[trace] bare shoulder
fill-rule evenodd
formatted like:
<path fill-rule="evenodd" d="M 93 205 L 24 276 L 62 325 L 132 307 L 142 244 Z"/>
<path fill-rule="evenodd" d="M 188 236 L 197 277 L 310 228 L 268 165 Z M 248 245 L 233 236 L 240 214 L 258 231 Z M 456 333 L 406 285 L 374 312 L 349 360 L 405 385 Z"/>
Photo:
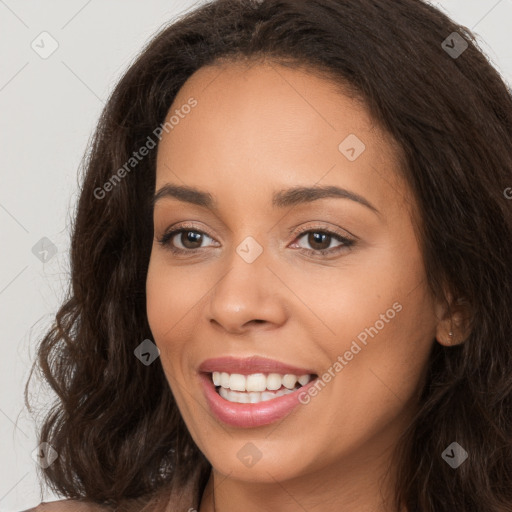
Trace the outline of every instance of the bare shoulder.
<path fill-rule="evenodd" d="M 62 500 L 47 502 L 43 502 L 34 507 L 20 512 L 108 512 L 112 511 L 112 508 L 91 502 L 82 501 L 70 499 L 64 499 Z"/>

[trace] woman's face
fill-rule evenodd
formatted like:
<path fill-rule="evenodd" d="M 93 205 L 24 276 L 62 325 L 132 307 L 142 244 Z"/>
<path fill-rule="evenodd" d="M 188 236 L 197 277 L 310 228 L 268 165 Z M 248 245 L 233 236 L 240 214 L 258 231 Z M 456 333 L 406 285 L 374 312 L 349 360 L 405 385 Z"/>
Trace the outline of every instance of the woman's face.
<path fill-rule="evenodd" d="M 397 175 L 398 162 L 390 141 L 372 122 L 366 111 L 321 78 L 296 69 L 259 64 L 233 64 L 199 69 L 181 89 L 167 116 L 175 115 L 158 147 L 156 193 L 166 186 L 196 188 L 201 194 L 162 192 L 154 208 L 154 239 L 147 279 L 147 315 L 166 376 L 193 439 L 218 472 L 247 481 L 280 481 L 324 470 L 334 476 L 333 467 L 367 468 L 381 462 L 410 420 L 436 332 L 438 308 L 428 292 L 422 258 L 411 220 L 412 197 Z M 288 375 L 318 377 L 303 387 Z M 213 371 L 225 387 L 221 397 L 212 383 Z M 167 246 L 158 242 L 166 233 L 180 228 L 187 230 L 167 238 Z M 297 187 L 315 190 L 290 192 Z M 258 362 L 253 355 L 272 360 Z"/>

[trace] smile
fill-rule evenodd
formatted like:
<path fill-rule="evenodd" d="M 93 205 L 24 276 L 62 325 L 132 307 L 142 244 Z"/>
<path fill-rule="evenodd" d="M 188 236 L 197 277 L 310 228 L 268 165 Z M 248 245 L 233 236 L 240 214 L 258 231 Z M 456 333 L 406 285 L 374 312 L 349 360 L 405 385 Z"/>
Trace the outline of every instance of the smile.
<path fill-rule="evenodd" d="M 301 404 L 298 396 L 306 391 L 318 381 L 318 375 L 310 368 L 303 368 L 267 358 L 256 356 L 241 358 L 227 356 L 203 361 L 198 368 L 198 375 L 208 407 L 216 420 L 233 427 L 252 428 L 267 425 L 285 417 Z"/>
<path fill-rule="evenodd" d="M 222 398 L 230 402 L 237 403 L 249 403 L 254 404 L 274 399 L 291 393 L 312 381 L 313 375 L 305 374 L 301 375 L 272 373 L 268 374 L 260 373 L 245 375 L 234 373 L 230 374 L 226 372 L 212 372 L 211 378 L 216 390 Z"/>

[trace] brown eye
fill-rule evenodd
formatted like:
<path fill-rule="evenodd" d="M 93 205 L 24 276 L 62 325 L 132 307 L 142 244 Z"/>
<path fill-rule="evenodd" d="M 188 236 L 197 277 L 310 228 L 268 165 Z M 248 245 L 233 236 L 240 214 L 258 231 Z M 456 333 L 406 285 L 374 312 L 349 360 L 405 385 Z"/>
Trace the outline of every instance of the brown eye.
<path fill-rule="evenodd" d="M 206 246 L 201 244 L 207 240 L 213 241 L 213 239 L 205 233 L 195 228 L 182 227 L 165 233 L 158 242 L 164 247 L 175 253 L 192 253 L 197 250 L 201 249 Z"/>
<path fill-rule="evenodd" d="M 323 229 L 311 229 L 309 230 L 304 230 L 297 235 L 294 244 L 300 248 L 300 251 L 310 255 L 316 256 L 333 255 L 347 250 L 357 242 L 350 238 L 345 237 L 340 234 Z M 305 247 L 301 241 L 301 238 L 305 240 Z M 332 242 L 339 242 L 335 245 L 332 245 Z"/>
<path fill-rule="evenodd" d="M 324 250 L 329 248 L 332 237 L 331 235 L 320 232 L 309 232 L 308 235 L 307 240 L 313 250 Z"/>
<path fill-rule="evenodd" d="M 176 234 L 180 235 L 178 238 L 183 247 L 187 249 L 195 249 L 200 247 L 203 238 L 203 234 L 196 231 L 184 230 Z"/>

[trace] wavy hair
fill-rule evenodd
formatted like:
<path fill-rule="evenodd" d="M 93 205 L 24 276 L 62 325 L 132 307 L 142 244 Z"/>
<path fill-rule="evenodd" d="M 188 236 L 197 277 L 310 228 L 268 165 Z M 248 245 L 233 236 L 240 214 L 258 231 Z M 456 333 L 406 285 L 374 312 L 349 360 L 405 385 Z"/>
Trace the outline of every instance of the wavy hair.
<path fill-rule="evenodd" d="M 70 288 L 52 326 L 38 344 L 37 356 L 25 389 L 25 399 L 35 365 L 57 396 L 38 431 L 38 441 L 51 443 L 60 456 L 42 473 L 47 486 L 65 497 L 115 505 L 125 500 L 152 496 L 168 485 L 185 485 L 199 466 L 203 484 L 212 467 L 190 437 L 158 360 L 146 367 L 134 355 L 134 348 L 152 336 L 146 313 L 145 283 L 153 238 L 152 197 L 154 193 L 156 150 L 152 151 L 105 194 L 97 193 L 164 122 L 174 98 L 187 79 L 202 66 L 245 59 L 268 59 L 278 64 L 309 69 L 341 86 L 366 106 L 376 123 L 392 137 L 400 151 L 402 165 L 397 169 L 413 192 L 419 215 L 418 231 L 429 287 L 434 297 L 443 298 L 450 291 L 452 311 L 463 308 L 471 328 L 463 343 L 449 348 L 433 343 L 418 413 L 402 437 L 395 453 L 398 475 L 395 492 L 397 509 L 405 505 L 410 512 L 504 512 L 512 510 L 512 188 L 512 92 L 481 50 L 472 32 L 421 0 L 217 0 L 200 5 L 163 28 L 138 55 L 110 95 L 83 161 L 80 192 L 72 227 Z M 469 453 L 469 459 L 455 470 L 442 459 L 443 451 L 455 440 Z M 469 47 L 457 58 L 446 51 L 443 42 L 455 32 Z"/>

